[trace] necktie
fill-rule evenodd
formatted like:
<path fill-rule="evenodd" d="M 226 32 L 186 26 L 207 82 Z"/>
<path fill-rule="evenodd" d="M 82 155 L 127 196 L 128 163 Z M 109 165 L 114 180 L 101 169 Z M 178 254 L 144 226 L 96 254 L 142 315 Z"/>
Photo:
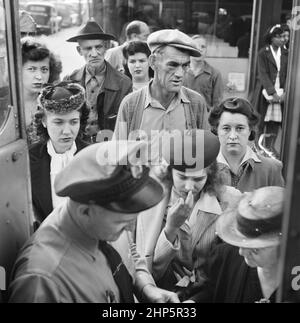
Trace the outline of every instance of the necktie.
<path fill-rule="evenodd" d="M 132 279 L 118 252 L 110 245 L 103 241 L 99 241 L 99 248 L 103 253 L 106 257 L 110 266 L 111 270 L 113 274 L 113 277 L 119 289 L 122 304 L 123 303 L 134 303 L 133 292 L 133 284 Z"/>

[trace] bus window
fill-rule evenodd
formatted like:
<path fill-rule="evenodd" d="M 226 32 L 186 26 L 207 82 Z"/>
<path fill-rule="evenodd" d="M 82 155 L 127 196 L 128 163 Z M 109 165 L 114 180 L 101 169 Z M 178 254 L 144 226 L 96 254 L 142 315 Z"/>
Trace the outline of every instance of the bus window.
<path fill-rule="evenodd" d="M 5 17 L 4 12 L 3 1 L 0 1 L 0 134 L 4 126 L 8 113 L 8 108 L 11 103 L 10 95 L 9 82 L 8 64 L 7 45 L 6 38 Z"/>

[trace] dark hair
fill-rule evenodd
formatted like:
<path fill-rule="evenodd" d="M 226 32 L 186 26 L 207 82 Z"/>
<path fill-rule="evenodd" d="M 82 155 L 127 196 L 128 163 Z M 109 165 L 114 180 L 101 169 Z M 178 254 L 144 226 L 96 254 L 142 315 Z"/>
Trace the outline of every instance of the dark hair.
<path fill-rule="evenodd" d="M 258 124 L 260 119 L 259 115 L 253 108 L 251 104 L 248 100 L 242 98 L 236 97 L 232 97 L 224 100 L 217 106 L 213 107 L 209 115 L 208 121 L 212 128 L 212 132 L 217 135 L 217 130 L 221 116 L 223 112 L 238 113 L 245 115 L 247 117 L 251 133 L 248 140 L 255 140 L 255 129 Z"/>
<path fill-rule="evenodd" d="M 55 55 L 43 44 L 38 42 L 34 39 L 30 37 L 26 37 L 21 40 L 22 52 L 22 65 L 29 61 L 35 61 L 35 62 L 43 60 L 49 57 L 49 73 L 50 71 L 48 83 L 52 83 L 59 80 L 62 69 L 62 63 L 59 57 Z"/>
<path fill-rule="evenodd" d="M 123 55 L 127 61 L 129 56 L 134 55 L 137 53 L 143 53 L 148 57 L 150 56 L 151 52 L 146 42 L 138 41 L 130 41 L 123 49 Z M 132 79 L 132 77 L 129 71 L 127 63 L 124 65 L 125 73 L 126 75 Z M 149 78 L 153 78 L 154 74 L 154 71 L 152 70 L 150 66 L 149 65 L 149 70 L 148 72 Z"/>
<path fill-rule="evenodd" d="M 211 194 L 215 194 L 217 197 L 221 188 L 224 184 L 224 178 L 221 172 L 218 171 L 217 161 L 214 161 L 214 162 L 207 167 L 206 166 L 207 175 L 207 179 L 202 191 Z M 168 170 L 168 171 L 164 178 L 164 181 L 169 183 L 170 187 L 174 185 L 174 183 L 172 173 L 172 169 L 174 169 L 170 166 L 169 165 Z M 192 172 L 189 174 L 192 175 Z"/>
<path fill-rule="evenodd" d="M 150 56 L 151 52 L 146 42 L 138 41 L 130 41 L 123 49 L 123 54 L 126 59 L 128 59 L 128 57 L 137 53 L 144 53 L 148 57 Z"/>
<path fill-rule="evenodd" d="M 290 34 L 290 27 L 286 24 L 282 24 L 281 27 L 283 31 L 284 32 L 288 31 Z"/>
<path fill-rule="evenodd" d="M 42 122 L 44 117 L 45 117 L 46 111 L 43 109 L 39 109 L 35 114 L 34 118 L 33 131 L 35 135 L 39 139 L 37 140 L 45 142 L 49 140 L 49 135 L 47 129 L 43 126 Z M 84 103 L 80 109 L 75 111 L 81 112 L 80 113 L 80 128 L 77 137 L 83 140 L 87 137 L 85 131 L 89 114 L 89 110 L 86 105 L 86 103 Z"/>
<path fill-rule="evenodd" d="M 273 38 L 279 35 L 283 34 L 284 30 L 283 31 L 282 25 L 278 24 L 269 28 L 264 36 L 264 40 L 266 44 L 270 45 L 272 41 Z"/>
<path fill-rule="evenodd" d="M 217 197 L 218 195 L 218 193 L 222 185 L 224 185 L 224 181 L 223 178 L 222 173 L 218 171 L 217 161 L 216 163 L 216 161 L 211 164 L 211 165 L 207 167 L 207 180 L 204 186 L 203 191 L 208 193 L 210 194 L 214 193 Z"/>

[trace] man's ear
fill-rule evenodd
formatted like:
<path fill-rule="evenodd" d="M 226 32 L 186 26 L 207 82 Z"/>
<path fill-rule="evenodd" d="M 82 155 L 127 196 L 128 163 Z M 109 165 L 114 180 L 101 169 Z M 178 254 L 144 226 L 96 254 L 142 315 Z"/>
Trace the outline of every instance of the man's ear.
<path fill-rule="evenodd" d="M 90 212 L 89 205 L 83 204 L 79 204 L 76 210 L 78 216 L 81 217 L 87 218 L 90 217 Z"/>
<path fill-rule="evenodd" d="M 81 55 L 82 56 L 83 55 L 82 52 L 81 47 L 78 45 L 76 48 L 80 56 Z"/>
<path fill-rule="evenodd" d="M 149 66 L 155 71 L 157 60 L 156 56 L 152 54 L 149 56 Z"/>

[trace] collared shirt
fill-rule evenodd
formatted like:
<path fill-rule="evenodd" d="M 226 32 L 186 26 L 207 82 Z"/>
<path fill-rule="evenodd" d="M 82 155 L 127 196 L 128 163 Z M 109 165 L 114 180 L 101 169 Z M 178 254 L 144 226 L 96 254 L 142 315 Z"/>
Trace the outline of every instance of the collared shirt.
<path fill-rule="evenodd" d="M 92 120 L 96 120 L 98 119 L 97 110 L 97 98 L 102 89 L 104 83 L 106 71 L 106 64 L 104 64 L 104 67 L 94 75 L 91 74 L 88 68 L 86 68 L 86 74 L 85 81 L 86 93 L 87 105 L 90 109 L 90 115 L 89 119 Z"/>
<path fill-rule="evenodd" d="M 217 157 L 218 169 L 222 174 L 223 179 L 225 184 L 232 186 L 238 189 L 243 192 L 246 191 L 251 191 L 258 188 L 266 185 L 263 184 L 264 178 L 263 174 L 261 174 L 261 185 L 257 182 L 256 175 L 256 164 L 262 164 L 262 160 L 248 145 L 246 152 L 239 166 L 237 174 L 231 171 L 230 167 L 228 163 L 220 150 Z M 278 178 L 281 178 L 281 173 L 277 174 Z M 269 171 L 266 167 L 265 172 Z M 271 159 L 268 160 L 272 163 Z M 270 175 L 269 178 L 266 180 L 270 180 Z"/>
<path fill-rule="evenodd" d="M 203 95 L 209 107 L 212 107 L 221 102 L 223 95 L 223 90 L 224 90 L 222 77 L 219 71 L 214 68 L 205 61 L 203 63 L 203 67 L 196 75 L 190 68 L 185 76 L 183 85 Z"/>
<path fill-rule="evenodd" d="M 36 302 L 59 303 L 97 303 L 120 302 L 119 290 L 114 280 L 110 267 L 105 256 L 98 248 L 98 241 L 89 237 L 81 229 L 75 222 L 69 213 L 66 204 L 54 210 L 43 223 L 39 229 L 24 246 L 20 255 L 15 264 L 14 275 L 9 291 L 10 297 L 10 302 L 21 302 L 32 303 Z"/>
<path fill-rule="evenodd" d="M 149 135 L 151 134 L 151 130 L 165 130 L 170 131 L 175 129 L 182 130 L 186 130 L 186 121 L 184 109 L 184 104 L 189 104 L 190 102 L 181 90 L 173 99 L 167 109 L 163 107 L 160 103 L 151 96 L 150 90 L 151 82 L 149 83 L 146 94 L 146 98 L 144 107 L 144 112 L 142 118 L 140 129 L 144 131 Z"/>

